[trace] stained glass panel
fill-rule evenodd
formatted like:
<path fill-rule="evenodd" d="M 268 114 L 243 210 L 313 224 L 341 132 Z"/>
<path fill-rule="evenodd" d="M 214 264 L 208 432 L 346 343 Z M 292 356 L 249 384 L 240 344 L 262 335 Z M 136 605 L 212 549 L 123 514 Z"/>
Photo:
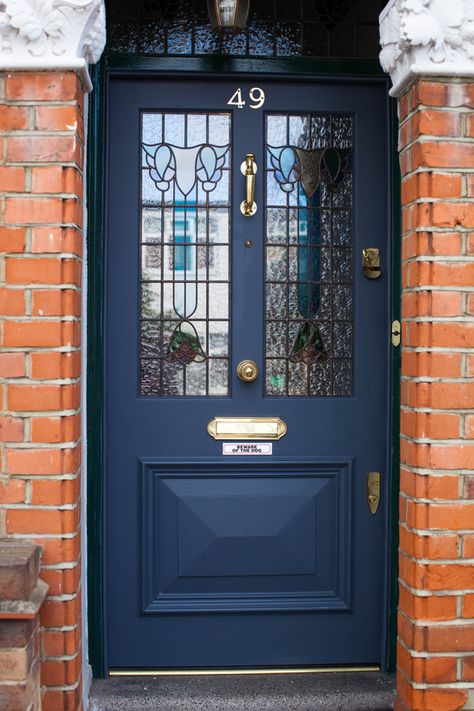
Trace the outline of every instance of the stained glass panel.
<path fill-rule="evenodd" d="M 230 176 L 231 158 L 230 135 L 230 114 L 180 113 L 147 112 L 142 114 L 141 225 L 141 364 L 140 393 L 144 396 L 226 396 L 229 392 L 229 344 Z"/>
<path fill-rule="evenodd" d="M 353 225 L 353 177 L 352 173 L 353 117 L 344 115 L 310 114 L 266 114 L 266 396 L 350 396 L 352 392 L 353 366 L 353 261 L 352 245 Z"/>

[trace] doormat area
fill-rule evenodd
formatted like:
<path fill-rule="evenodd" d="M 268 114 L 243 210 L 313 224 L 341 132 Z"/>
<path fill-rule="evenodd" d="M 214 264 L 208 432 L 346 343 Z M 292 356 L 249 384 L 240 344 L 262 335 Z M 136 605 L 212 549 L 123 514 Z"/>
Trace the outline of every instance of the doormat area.
<path fill-rule="evenodd" d="M 380 673 L 365 672 L 359 673 L 298 674 L 292 675 L 259 675 L 168 677 L 121 677 L 93 681 L 90 699 L 90 711 L 276 711 L 388 711 L 392 709 L 395 696 L 395 677 Z"/>

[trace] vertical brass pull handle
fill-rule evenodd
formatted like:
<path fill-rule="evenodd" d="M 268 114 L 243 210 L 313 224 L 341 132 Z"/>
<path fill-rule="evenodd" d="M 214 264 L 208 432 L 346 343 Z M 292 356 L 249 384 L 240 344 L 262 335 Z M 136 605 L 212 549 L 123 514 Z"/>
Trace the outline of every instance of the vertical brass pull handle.
<path fill-rule="evenodd" d="M 246 180 L 246 199 L 242 202 L 240 207 L 242 214 L 246 217 L 251 217 L 255 215 L 257 211 L 257 205 L 254 200 L 255 192 L 255 183 L 257 170 L 257 166 L 255 162 L 255 155 L 251 153 L 246 154 L 246 160 L 241 165 L 241 171 Z"/>

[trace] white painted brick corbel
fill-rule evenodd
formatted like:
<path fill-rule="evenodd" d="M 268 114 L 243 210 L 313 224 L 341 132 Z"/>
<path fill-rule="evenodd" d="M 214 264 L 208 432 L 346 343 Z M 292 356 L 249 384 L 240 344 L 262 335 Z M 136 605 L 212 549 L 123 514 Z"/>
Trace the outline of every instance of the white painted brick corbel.
<path fill-rule="evenodd" d="M 0 0 L 0 71 L 10 71 L 75 70 L 81 76 L 86 92 L 92 89 L 87 65 L 98 62 L 104 49 L 106 36 L 105 27 L 105 4 L 103 0 Z"/>
<path fill-rule="evenodd" d="M 400 96 L 416 77 L 453 77 L 474 78 L 474 0 L 390 0 L 380 16 L 380 42 L 381 46 L 380 61 L 383 68 L 391 77 L 393 84 L 391 96 Z"/>

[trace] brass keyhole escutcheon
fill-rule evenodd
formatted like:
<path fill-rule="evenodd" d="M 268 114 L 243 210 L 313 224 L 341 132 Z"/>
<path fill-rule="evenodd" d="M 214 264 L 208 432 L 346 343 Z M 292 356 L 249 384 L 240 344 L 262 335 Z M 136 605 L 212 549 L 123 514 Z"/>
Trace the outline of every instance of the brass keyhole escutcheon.
<path fill-rule="evenodd" d="M 237 367 L 237 374 L 239 378 L 244 382 L 252 382 L 256 380 L 258 376 L 259 372 L 258 366 L 254 361 L 250 360 L 244 360 L 239 363 Z"/>

